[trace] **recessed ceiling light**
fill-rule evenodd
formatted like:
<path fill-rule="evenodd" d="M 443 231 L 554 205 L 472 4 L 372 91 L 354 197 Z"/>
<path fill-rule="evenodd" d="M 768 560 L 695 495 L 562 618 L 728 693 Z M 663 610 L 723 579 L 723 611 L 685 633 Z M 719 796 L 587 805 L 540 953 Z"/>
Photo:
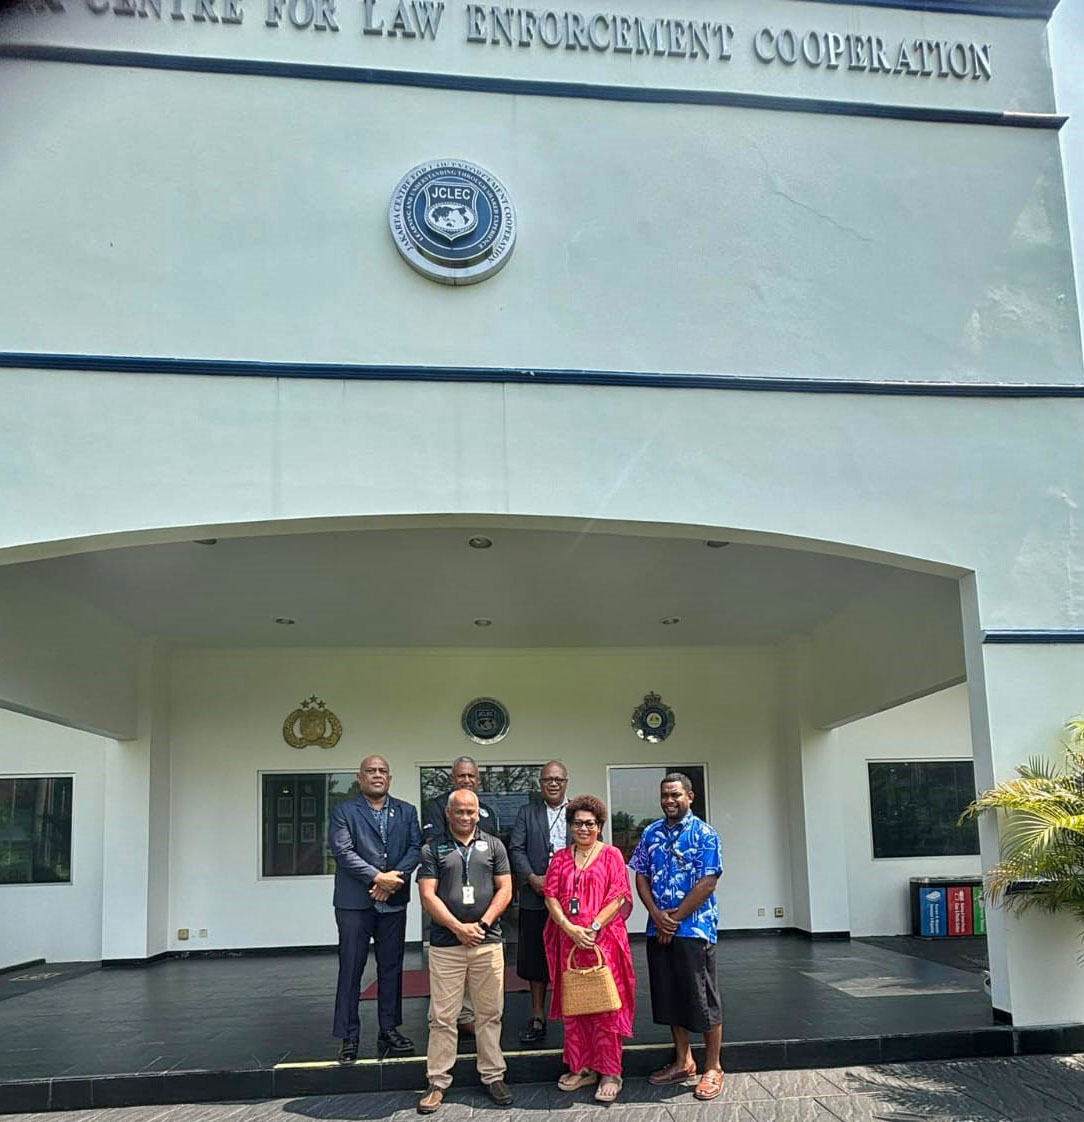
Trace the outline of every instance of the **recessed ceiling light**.
<path fill-rule="evenodd" d="M 468 544 L 471 548 L 481 550 L 490 548 L 493 544 L 492 540 L 483 536 L 475 536 L 468 539 Z"/>
<path fill-rule="evenodd" d="M 195 539 L 193 543 L 205 546 L 215 546 L 218 542 L 218 538 L 207 538 L 205 539 Z"/>
<path fill-rule="evenodd" d="M 297 621 L 293 618 L 282 616 L 274 618 L 273 622 L 280 625 L 294 625 Z"/>
<path fill-rule="evenodd" d="M 720 549 L 728 546 L 731 542 L 720 540 L 706 540 L 704 544 L 709 548 L 714 549 Z"/>
<path fill-rule="evenodd" d="M 679 624 L 681 622 L 681 618 L 676 616 L 671 616 L 660 619 L 660 624 L 664 626 L 671 626 Z"/>
<path fill-rule="evenodd" d="M 476 627 L 484 628 L 492 625 L 492 619 L 483 617 L 475 619 L 473 622 Z"/>

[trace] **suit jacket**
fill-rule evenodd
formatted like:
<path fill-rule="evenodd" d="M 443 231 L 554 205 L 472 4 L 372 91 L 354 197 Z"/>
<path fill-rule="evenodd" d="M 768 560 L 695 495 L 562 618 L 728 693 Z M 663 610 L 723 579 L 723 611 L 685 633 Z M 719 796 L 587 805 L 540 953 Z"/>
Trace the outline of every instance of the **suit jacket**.
<path fill-rule="evenodd" d="M 520 808 L 512 828 L 508 851 L 511 865 L 519 880 L 519 907 L 531 910 L 545 909 L 544 899 L 529 886 L 528 878 L 530 874 L 545 875 L 550 861 L 548 816 L 545 802 L 539 798 Z M 565 832 L 565 844 L 569 845 L 573 841 L 566 823 Z"/>
<path fill-rule="evenodd" d="M 449 791 L 432 800 L 426 805 L 422 828 L 423 840 L 427 843 L 433 840 L 447 840 L 449 835 L 446 814 L 447 805 L 451 792 Z M 494 837 L 499 836 L 499 821 L 496 809 L 480 800 L 478 829 Z"/>
<path fill-rule="evenodd" d="M 377 872 L 398 869 L 404 874 L 404 886 L 386 902 L 392 906 L 406 905 L 410 897 L 410 876 L 420 862 L 421 834 L 415 807 L 388 795 L 388 835 L 386 847 L 381 838 L 377 826 L 364 797 L 360 795 L 340 803 L 330 814 L 328 842 L 336 862 L 333 906 L 344 909 L 365 910 L 375 906 L 369 890 Z"/>

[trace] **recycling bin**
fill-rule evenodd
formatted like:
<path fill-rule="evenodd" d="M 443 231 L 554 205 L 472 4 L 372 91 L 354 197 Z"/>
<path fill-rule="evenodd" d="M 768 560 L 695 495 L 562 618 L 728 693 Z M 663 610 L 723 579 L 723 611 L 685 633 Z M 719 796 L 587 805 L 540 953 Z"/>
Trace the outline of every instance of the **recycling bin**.
<path fill-rule="evenodd" d="M 925 938 L 959 937 L 985 933 L 985 916 L 983 903 L 981 878 L 972 876 L 951 877 L 910 877 L 911 930 L 913 935 Z"/>

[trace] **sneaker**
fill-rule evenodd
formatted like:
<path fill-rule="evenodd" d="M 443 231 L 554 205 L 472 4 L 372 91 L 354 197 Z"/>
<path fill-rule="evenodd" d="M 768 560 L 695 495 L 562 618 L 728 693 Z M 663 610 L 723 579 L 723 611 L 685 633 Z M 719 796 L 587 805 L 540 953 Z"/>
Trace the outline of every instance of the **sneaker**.
<path fill-rule="evenodd" d="M 357 1040 L 343 1039 L 338 1052 L 338 1061 L 343 1064 L 356 1062 L 358 1056 L 359 1044 Z"/>

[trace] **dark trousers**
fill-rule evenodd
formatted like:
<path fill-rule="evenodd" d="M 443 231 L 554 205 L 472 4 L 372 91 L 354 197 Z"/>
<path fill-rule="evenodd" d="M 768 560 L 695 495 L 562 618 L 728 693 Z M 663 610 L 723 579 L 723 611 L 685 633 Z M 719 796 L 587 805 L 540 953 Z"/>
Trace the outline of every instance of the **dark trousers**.
<path fill-rule="evenodd" d="M 402 974 L 406 921 L 406 912 L 382 913 L 374 909 L 336 909 L 335 914 L 338 931 L 339 968 L 334 1018 L 333 1035 L 340 1039 L 358 1040 L 360 1030 L 359 1007 L 360 982 L 367 961 L 370 939 L 375 949 L 378 978 L 378 1022 L 381 1033 L 396 1028 L 402 1023 Z"/>

